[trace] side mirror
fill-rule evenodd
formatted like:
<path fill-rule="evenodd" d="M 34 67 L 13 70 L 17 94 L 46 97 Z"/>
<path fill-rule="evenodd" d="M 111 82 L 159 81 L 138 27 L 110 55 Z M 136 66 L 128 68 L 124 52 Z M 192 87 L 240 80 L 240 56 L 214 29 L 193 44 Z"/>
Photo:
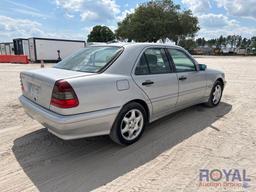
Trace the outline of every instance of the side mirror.
<path fill-rule="evenodd" d="M 207 69 L 207 65 L 203 64 L 199 64 L 199 70 L 201 71 L 205 71 Z"/>

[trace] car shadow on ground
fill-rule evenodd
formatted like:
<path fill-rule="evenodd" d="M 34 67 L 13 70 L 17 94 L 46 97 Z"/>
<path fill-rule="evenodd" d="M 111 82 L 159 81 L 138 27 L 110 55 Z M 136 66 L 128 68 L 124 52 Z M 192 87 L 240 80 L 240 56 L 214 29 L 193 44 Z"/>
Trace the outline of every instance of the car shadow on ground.
<path fill-rule="evenodd" d="M 41 191 L 89 191 L 97 188 L 138 167 L 150 161 L 160 154 L 181 142 L 206 128 L 212 129 L 216 131 L 220 131 L 225 128 L 217 128 L 211 125 L 220 118 L 225 118 L 224 116 L 230 112 L 232 108 L 230 104 L 222 102 L 217 108 L 206 108 L 201 105 L 194 106 L 163 118 L 151 124 L 146 130 L 142 138 L 136 143 L 130 146 L 124 147 L 117 145 L 110 140 L 108 136 L 95 137 L 91 138 L 68 141 L 61 140 L 49 133 L 45 128 L 20 137 L 14 141 L 14 145 L 12 149 L 17 160 L 27 175 L 36 187 Z"/>

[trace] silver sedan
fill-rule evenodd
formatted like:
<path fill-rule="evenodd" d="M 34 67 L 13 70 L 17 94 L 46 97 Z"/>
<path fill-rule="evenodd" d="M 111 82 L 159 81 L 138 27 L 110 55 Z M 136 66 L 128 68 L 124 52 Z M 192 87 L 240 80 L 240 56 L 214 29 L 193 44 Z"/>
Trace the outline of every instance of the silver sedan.
<path fill-rule="evenodd" d="M 28 115 L 38 121 L 56 136 L 66 140 L 102 135 L 109 135 L 116 142 L 120 144 L 128 145 L 137 141 L 142 135 L 146 125 L 162 117 L 174 112 L 196 104 L 203 103 L 211 107 L 217 106 L 220 102 L 224 86 L 226 82 L 224 73 L 220 71 L 209 69 L 203 64 L 198 64 L 196 60 L 186 51 L 180 47 L 161 44 L 143 43 L 128 43 L 124 44 L 114 44 L 91 46 L 85 48 L 58 63 L 52 68 L 39 69 L 21 72 L 21 79 L 22 95 L 19 99 Z"/>

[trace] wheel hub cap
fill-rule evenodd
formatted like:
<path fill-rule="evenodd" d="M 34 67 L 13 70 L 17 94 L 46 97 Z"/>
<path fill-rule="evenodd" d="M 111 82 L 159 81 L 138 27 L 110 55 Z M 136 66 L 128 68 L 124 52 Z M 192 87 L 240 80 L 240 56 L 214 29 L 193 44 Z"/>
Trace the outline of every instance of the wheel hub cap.
<path fill-rule="evenodd" d="M 222 89 L 220 85 L 216 85 L 216 86 L 213 93 L 213 103 L 216 104 L 220 101 L 221 96 L 222 92 Z"/>
<path fill-rule="evenodd" d="M 132 140 L 136 138 L 140 133 L 143 127 L 144 123 L 144 119 L 143 115 L 140 110 L 136 109 L 131 109 L 133 110 L 128 111 L 123 118 L 122 122 L 121 123 L 121 133 L 123 137 L 127 140 Z"/>

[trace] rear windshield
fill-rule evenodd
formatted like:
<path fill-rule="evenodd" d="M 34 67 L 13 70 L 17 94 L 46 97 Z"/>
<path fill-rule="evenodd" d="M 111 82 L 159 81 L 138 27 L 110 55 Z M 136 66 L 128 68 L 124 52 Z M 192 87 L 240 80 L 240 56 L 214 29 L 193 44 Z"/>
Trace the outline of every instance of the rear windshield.
<path fill-rule="evenodd" d="M 57 68 L 69 70 L 94 73 L 98 72 L 102 69 L 122 52 L 123 48 L 122 47 L 108 46 L 94 46 L 96 47 L 91 46 L 93 47 L 88 47 L 83 49 L 72 55 L 66 58 L 55 65 L 54 64 L 54 68 Z"/>

